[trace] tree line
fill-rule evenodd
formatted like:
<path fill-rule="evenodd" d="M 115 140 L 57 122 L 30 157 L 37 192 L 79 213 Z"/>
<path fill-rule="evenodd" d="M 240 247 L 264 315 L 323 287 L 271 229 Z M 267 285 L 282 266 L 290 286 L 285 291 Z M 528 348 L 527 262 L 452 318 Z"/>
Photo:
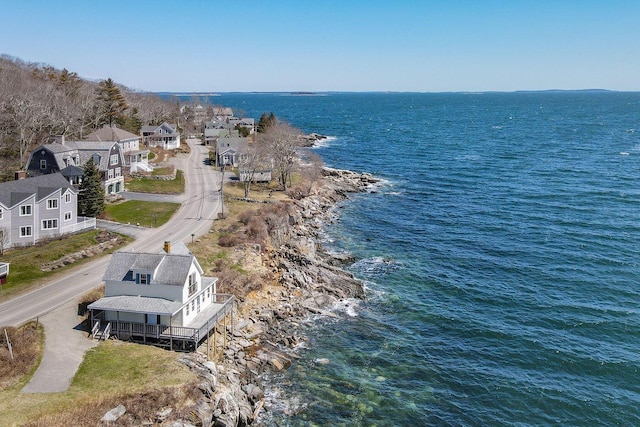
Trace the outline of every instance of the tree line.
<path fill-rule="evenodd" d="M 3 54 L 0 58 L 0 180 L 12 179 L 13 171 L 23 168 L 30 152 L 39 145 L 50 142 L 58 135 L 64 135 L 66 139 L 82 139 L 104 125 L 115 125 L 138 135 L 142 124 L 158 125 L 165 121 L 176 122 L 179 117 L 179 105 L 151 94 L 135 91 L 116 83 L 110 78 L 96 82 L 84 79 L 66 69 L 60 70 L 50 66 L 36 63 L 30 63 Z"/>

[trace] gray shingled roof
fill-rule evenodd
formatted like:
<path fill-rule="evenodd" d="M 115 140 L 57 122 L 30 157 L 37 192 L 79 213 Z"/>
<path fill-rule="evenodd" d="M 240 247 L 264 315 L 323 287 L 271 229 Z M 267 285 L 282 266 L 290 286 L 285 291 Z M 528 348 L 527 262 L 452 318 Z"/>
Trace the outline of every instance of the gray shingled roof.
<path fill-rule="evenodd" d="M 69 166 L 61 170 L 60 172 L 63 176 L 67 178 L 72 177 L 78 177 L 78 176 L 82 177 L 84 174 L 84 169 L 80 167 L 72 165 Z"/>
<path fill-rule="evenodd" d="M 37 148 L 34 152 L 44 149 L 53 153 L 60 170 L 65 167 L 64 159 L 68 157 L 74 157 L 78 153 L 80 165 L 84 165 L 96 152 L 100 155 L 100 163 L 97 167 L 103 171 L 108 169 L 109 163 L 109 156 L 111 148 L 118 142 L 110 141 L 67 141 L 63 144 L 57 143 L 46 144 Z"/>
<path fill-rule="evenodd" d="M 140 139 L 140 136 L 134 134 L 123 129 L 115 127 L 110 127 L 106 125 L 104 127 L 92 133 L 85 138 L 86 141 L 116 141 L 118 142 L 131 140 Z"/>
<path fill-rule="evenodd" d="M 116 311 L 163 315 L 172 316 L 181 309 L 182 303 L 161 298 L 134 296 L 114 296 L 110 297 L 104 297 L 87 306 L 91 309 L 110 311 Z"/>
<path fill-rule="evenodd" d="M 36 195 L 36 201 L 39 201 L 49 196 L 60 188 L 63 192 L 67 189 L 71 190 L 75 193 L 77 192 L 69 182 L 59 173 L 51 174 L 0 183 L 0 201 L 5 207 L 10 208 L 14 206 L 34 194 Z"/>
<path fill-rule="evenodd" d="M 113 255 L 103 277 L 104 281 L 123 281 L 130 271 L 134 270 L 144 270 L 155 271 L 150 284 L 155 284 L 181 286 L 185 284 L 191 265 L 195 258 L 192 254 L 167 253 L 154 254 L 130 252 L 116 252 Z"/>

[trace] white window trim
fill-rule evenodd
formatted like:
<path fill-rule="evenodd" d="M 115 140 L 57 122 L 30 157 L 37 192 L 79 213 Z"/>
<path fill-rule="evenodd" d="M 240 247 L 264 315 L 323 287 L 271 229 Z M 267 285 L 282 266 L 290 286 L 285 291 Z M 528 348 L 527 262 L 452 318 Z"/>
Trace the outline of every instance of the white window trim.
<path fill-rule="evenodd" d="M 20 229 L 20 236 L 18 237 L 23 238 L 32 237 L 33 235 L 33 230 L 32 226 L 28 225 L 30 226 L 21 226 Z M 29 231 L 29 233 L 24 235 L 23 230 L 28 231 Z"/>
<path fill-rule="evenodd" d="M 43 219 L 41 222 L 41 230 L 53 230 L 58 229 L 58 220 L 56 219 Z M 48 223 L 52 224 L 49 228 Z"/>
<path fill-rule="evenodd" d="M 32 205 L 28 204 L 30 205 L 21 205 L 20 208 L 19 216 L 31 216 L 33 211 L 33 209 Z M 24 210 L 28 210 L 30 212 L 26 213 L 23 213 Z"/>
<path fill-rule="evenodd" d="M 58 200 L 56 199 L 48 199 L 47 201 L 47 205 L 46 209 L 49 210 L 58 209 Z M 55 206 L 51 207 L 51 204 L 55 204 Z"/>
<path fill-rule="evenodd" d="M 72 220 L 73 216 L 72 217 L 72 212 L 66 212 L 64 218 L 65 221 L 69 221 Z"/>

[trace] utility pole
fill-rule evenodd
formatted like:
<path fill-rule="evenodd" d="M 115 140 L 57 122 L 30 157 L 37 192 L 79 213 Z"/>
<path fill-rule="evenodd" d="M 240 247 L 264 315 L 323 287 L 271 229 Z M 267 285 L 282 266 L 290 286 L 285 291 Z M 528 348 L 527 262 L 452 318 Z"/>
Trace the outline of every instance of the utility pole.
<path fill-rule="evenodd" d="M 223 192 L 224 178 L 225 167 L 225 163 L 223 161 L 223 164 L 221 168 L 222 175 L 220 188 L 221 206 L 221 213 L 220 218 L 224 220 L 224 196 Z"/>

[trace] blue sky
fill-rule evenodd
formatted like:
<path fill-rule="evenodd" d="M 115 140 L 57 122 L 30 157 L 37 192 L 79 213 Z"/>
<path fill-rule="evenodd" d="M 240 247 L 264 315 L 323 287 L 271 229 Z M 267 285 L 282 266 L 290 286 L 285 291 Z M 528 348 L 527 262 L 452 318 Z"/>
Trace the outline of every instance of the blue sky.
<path fill-rule="evenodd" d="M 131 88 L 154 91 L 189 91 L 212 92 L 245 91 L 492 91 L 601 88 L 615 90 L 640 90 L 640 0 L 387 0 L 299 0 L 223 1 L 210 0 L 158 1 L 142 0 L 78 1 L 1 0 L 0 53 L 71 70 L 88 79 L 110 78 Z"/>

